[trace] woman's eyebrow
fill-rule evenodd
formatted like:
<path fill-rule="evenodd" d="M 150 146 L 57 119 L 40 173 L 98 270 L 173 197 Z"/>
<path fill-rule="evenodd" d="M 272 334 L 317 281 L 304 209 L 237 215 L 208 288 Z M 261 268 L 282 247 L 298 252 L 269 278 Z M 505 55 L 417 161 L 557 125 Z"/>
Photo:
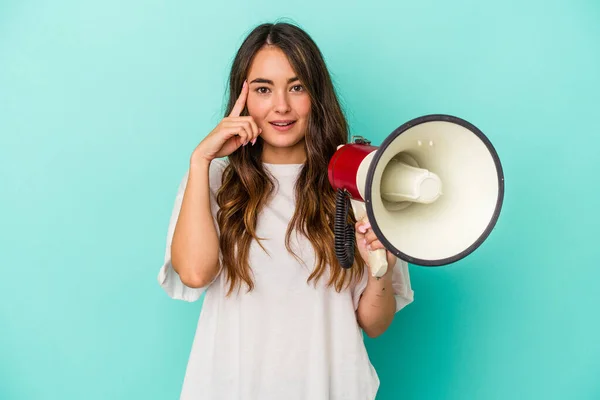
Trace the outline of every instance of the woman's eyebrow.
<path fill-rule="evenodd" d="M 253 80 L 249 83 L 262 83 L 272 85 L 274 85 L 273 81 L 268 79 L 262 78 L 257 78 Z M 300 79 L 296 76 L 291 78 L 289 78 L 287 83 L 289 84 L 299 80 Z"/>

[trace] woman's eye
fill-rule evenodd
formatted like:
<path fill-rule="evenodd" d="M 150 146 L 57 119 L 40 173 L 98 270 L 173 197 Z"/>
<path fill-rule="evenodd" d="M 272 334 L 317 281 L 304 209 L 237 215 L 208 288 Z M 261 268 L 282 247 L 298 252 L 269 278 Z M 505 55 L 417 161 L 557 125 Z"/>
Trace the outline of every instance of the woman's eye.
<path fill-rule="evenodd" d="M 292 87 L 292 90 L 295 91 L 301 91 L 303 90 L 303 86 L 301 85 L 296 85 Z"/>
<path fill-rule="evenodd" d="M 264 94 L 268 92 L 268 88 L 264 87 L 260 87 L 255 90 L 260 94 Z"/>

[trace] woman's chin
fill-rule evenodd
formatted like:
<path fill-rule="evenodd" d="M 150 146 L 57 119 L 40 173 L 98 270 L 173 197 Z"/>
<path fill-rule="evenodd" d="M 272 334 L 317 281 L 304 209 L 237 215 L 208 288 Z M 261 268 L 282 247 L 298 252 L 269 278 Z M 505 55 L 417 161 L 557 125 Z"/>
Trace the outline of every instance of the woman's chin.
<path fill-rule="evenodd" d="M 303 136 L 299 137 L 290 135 L 277 135 L 277 136 L 266 139 L 263 138 L 263 147 L 267 146 L 275 148 L 290 148 L 295 147 L 299 145 L 303 142 L 304 138 Z"/>

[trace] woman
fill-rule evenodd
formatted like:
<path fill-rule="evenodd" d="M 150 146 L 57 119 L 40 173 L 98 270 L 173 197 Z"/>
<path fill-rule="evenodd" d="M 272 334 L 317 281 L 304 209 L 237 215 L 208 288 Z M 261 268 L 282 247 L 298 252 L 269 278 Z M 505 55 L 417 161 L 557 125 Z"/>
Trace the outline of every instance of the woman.
<path fill-rule="evenodd" d="M 311 399 L 374 399 L 380 382 L 365 349 L 362 332 L 374 338 L 387 330 L 395 313 L 413 300 L 407 265 L 388 252 L 389 271 L 379 280 L 368 274 L 367 248 L 384 248 L 366 223 L 356 222 L 357 246 L 354 265 L 348 269 L 341 268 L 335 256 L 333 226 L 335 207 L 335 194 L 327 179 L 327 165 L 337 146 L 347 142 L 347 126 L 321 53 L 310 37 L 295 25 L 280 23 L 260 25 L 253 30 L 242 44 L 233 63 L 229 80 L 230 97 L 225 117 L 192 152 L 189 169 L 180 185 L 169 226 L 165 260 L 157 280 L 172 298 L 193 302 L 206 292 L 181 393 L 181 399 Z"/>

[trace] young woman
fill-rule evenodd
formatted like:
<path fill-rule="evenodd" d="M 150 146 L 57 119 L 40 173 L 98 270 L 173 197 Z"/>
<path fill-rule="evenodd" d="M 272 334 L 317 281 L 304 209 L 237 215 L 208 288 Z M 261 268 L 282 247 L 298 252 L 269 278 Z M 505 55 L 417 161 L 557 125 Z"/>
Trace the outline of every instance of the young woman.
<path fill-rule="evenodd" d="M 169 225 L 165 258 L 157 280 L 171 298 L 192 302 L 206 292 L 181 393 L 181 399 L 269 400 L 374 399 L 380 383 L 365 348 L 361 332 L 375 338 L 388 328 L 396 312 L 413 301 L 407 265 L 388 252 L 389 271 L 381 279 L 371 278 L 367 264 L 367 248 L 384 248 L 366 223 L 356 222 L 357 246 L 354 265 L 348 269 L 341 268 L 335 256 L 333 226 L 336 196 L 327 178 L 328 163 L 338 145 L 347 143 L 348 128 L 321 52 L 307 33 L 294 25 L 280 23 L 260 25 L 253 30 L 242 44 L 233 63 L 229 80 L 230 98 L 224 118 L 192 152 L 189 168 L 180 185 Z"/>

